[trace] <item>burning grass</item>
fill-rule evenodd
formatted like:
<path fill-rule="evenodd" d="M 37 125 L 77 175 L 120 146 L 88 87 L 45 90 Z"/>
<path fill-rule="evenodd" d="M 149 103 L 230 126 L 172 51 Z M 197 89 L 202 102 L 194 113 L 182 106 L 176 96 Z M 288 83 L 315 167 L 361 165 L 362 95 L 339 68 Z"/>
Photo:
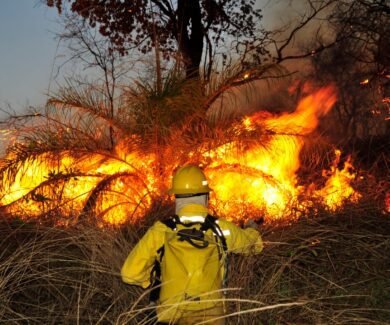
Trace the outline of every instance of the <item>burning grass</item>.
<path fill-rule="evenodd" d="M 322 167 L 327 172 L 313 182 L 307 183 L 298 178 L 298 172 L 302 167 L 300 154 L 305 143 L 309 141 L 319 123 L 321 117 L 325 116 L 336 102 L 336 90 L 332 85 L 313 89 L 299 100 L 294 111 L 277 114 L 261 111 L 232 121 L 227 125 L 223 124 L 214 125 L 198 114 L 191 115 L 180 125 L 171 128 L 164 141 L 157 136 L 143 137 L 138 134 L 128 133 L 116 141 L 115 146 L 105 150 L 92 150 L 75 146 L 69 150 L 60 140 L 55 151 L 45 140 L 32 138 L 29 142 L 12 147 L 6 157 L 0 160 L 0 213 L 16 214 L 26 219 L 46 217 L 50 215 L 93 215 L 104 224 L 120 225 L 130 221 L 135 222 L 149 212 L 154 201 L 166 196 L 173 172 L 179 165 L 196 164 L 202 166 L 213 190 L 210 197 L 210 204 L 215 214 L 239 221 L 255 215 L 264 215 L 268 222 L 277 219 L 295 219 L 309 210 L 317 203 L 334 211 L 348 201 L 356 202 L 360 196 L 351 185 L 356 177 L 350 159 L 340 159 L 341 151 L 332 149 L 334 162 Z M 45 150 L 41 148 L 45 145 L 50 147 Z"/>
<path fill-rule="evenodd" d="M 289 226 L 266 225 L 261 228 L 266 245 L 263 253 L 255 257 L 232 256 L 230 260 L 228 302 L 229 307 L 228 324 L 385 324 L 390 316 L 390 266 L 388 256 L 390 249 L 390 225 L 388 217 L 373 203 L 362 203 L 357 206 L 347 207 L 333 215 L 325 212 L 317 213 L 316 217 L 308 216 Z M 17 221 L 1 221 L 0 228 L 0 322 L 22 324 L 56 324 L 65 323 L 98 324 L 148 324 L 147 295 L 139 288 L 122 284 L 119 274 L 120 266 L 129 251 L 148 227 L 158 217 L 155 213 L 137 225 L 128 224 L 120 229 L 99 228 L 87 223 L 66 228 L 52 227 Z"/>

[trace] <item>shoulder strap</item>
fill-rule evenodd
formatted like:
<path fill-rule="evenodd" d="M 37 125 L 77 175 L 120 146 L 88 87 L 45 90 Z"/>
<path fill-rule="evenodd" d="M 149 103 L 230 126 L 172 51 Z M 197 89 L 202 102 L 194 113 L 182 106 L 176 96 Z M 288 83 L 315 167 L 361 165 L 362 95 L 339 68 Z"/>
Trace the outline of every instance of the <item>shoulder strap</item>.
<path fill-rule="evenodd" d="M 210 215 L 207 215 L 206 219 L 204 224 L 205 230 L 210 229 L 212 229 L 213 232 L 217 237 L 220 240 L 221 244 L 224 254 L 224 272 L 222 282 L 222 288 L 226 288 L 227 287 L 228 267 L 228 249 L 226 239 L 224 235 L 222 230 L 216 221 L 218 220 L 218 218 Z M 225 290 L 223 290 L 223 293 L 226 294 Z"/>
<path fill-rule="evenodd" d="M 218 218 L 209 214 L 208 214 L 205 219 L 205 220 L 200 229 L 200 230 L 205 231 L 209 229 L 211 229 L 216 236 L 220 239 L 222 247 L 225 253 L 226 251 L 227 253 L 227 244 L 226 239 L 223 233 L 223 232 L 217 222 Z M 177 228 L 177 224 L 182 224 L 179 217 L 176 215 L 174 215 L 165 220 L 161 222 L 171 229 L 174 230 Z"/>
<path fill-rule="evenodd" d="M 205 221 L 201 228 L 201 230 L 205 231 L 209 229 L 211 229 L 216 236 L 220 239 L 223 251 L 226 253 L 228 249 L 226 239 L 223 233 L 223 232 L 217 222 L 215 222 L 219 219 L 216 217 L 211 215 L 207 215 L 205 219 Z"/>

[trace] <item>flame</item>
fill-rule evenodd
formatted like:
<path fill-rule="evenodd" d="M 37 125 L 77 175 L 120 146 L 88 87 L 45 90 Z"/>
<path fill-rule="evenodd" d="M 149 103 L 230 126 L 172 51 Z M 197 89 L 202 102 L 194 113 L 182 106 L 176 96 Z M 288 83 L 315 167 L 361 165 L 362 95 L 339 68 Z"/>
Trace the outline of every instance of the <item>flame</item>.
<path fill-rule="evenodd" d="M 174 169 L 184 162 L 195 162 L 202 165 L 213 189 L 210 199 L 210 207 L 216 214 L 237 221 L 248 218 L 264 217 L 266 221 L 297 218 L 316 202 L 320 201 L 327 208 L 333 211 L 342 205 L 345 200 L 357 201 L 359 197 L 350 184 L 354 177 L 350 158 L 346 161 L 342 170 L 338 169 L 341 153 L 337 151 L 335 160 L 329 171 L 323 174 L 325 187 L 318 189 L 298 185 L 297 173 L 300 167 L 300 153 L 307 135 L 313 132 L 318 125 L 320 118 L 328 113 L 336 101 L 335 89 L 331 86 L 316 90 L 301 100 L 294 112 L 277 115 L 261 112 L 248 116 L 231 126 L 229 132 L 235 135 L 232 140 L 226 140 L 223 144 L 210 148 L 210 144 L 201 144 L 191 152 L 172 155 L 175 150 L 173 145 L 162 148 L 159 155 L 137 148 L 129 148 L 127 138 L 119 142 L 111 153 L 104 152 L 96 153 L 63 151 L 60 155 L 44 154 L 20 163 L 15 174 L 11 169 L 3 173 L 3 182 L 0 191 L 0 210 L 27 218 L 45 215 L 68 216 L 68 220 L 62 220 L 58 223 L 67 224 L 71 219 L 93 214 L 99 223 L 116 225 L 142 218 L 156 199 L 164 198 Z"/>
<path fill-rule="evenodd" d="M 330 172 L 326 171 L 322 171 L 325 174 L 329 173 L 330 175 L 324 187 L 315 193 L 331 211 L 334 211 L 341 207 L 344 201 L 348 199 L 353 202 L 357 202 L 361 196 L 358 192 L 355 192 L 350 183 L 356 176 L 353 172 L 353 166 L 350 157 L 346 161 L 342 170 L 337 169 L 337 165 L 340 163 L 341 151 L 336 149 L 335 153 L 336 157 L 331 167 Z"/>
<path fill-rule="evenodd" d="M 125 222 L 129 214 L 135 219 L 141 217 L 144 211 L 138 207 L 148 206 L 151 204 L 151 198 L 148 194 L 153 186 L 154 178 L 141 178 L 145 171 L 139 171 L 146 166 L 135 165 L 134 162 L 142 163 L 145 159 L 137 156 L 136 153 L 130 153 L 124 160 L 117 156 L 108 156 L 104 154 L 91 154 L 85 159 L 78 159 L 69 152 L 63 152 L 56 162 L 46 154 L 32 160 L 26 161 L 12 179 L 9 174 L 5 176 L 1 193 L 0 205 L 4 207 L 10 205 L 7 211 L 17 215 L 27 215 L 32 218 L 55 211 L 64 214 L 88 209 L 88 204 L 94 202 L 95 212 L 105 222 L 116 224 Z M 13 182 L 7 182 L 8 177 Z M 121 207 L 126 204 L 126 209 Z"/>
<path fill-rule="evenodd" d="M 388 191 L 385 196 L 385 208 L 384 212 L 390 214 L 390 191 Z"/>
<path fill-rule="evenodd" d="M 262 128 L 271 133 L 271 137 L 266 146 L 257 143 L 249 149 L 242 150 L 236 142 L 217 148 L 210 154 L 213 160 L 206 170 L 211 186 L 214 190 L 211 203 L 218 215 L 223 215 L 231 219 L 239 219 L 257 216 L 265 216 L 269 219 L 280 219 L 292 215 L 292 208 L 304 208 L 298 198 L 303 192 L 303 188 L 298 186 L 296 174 L 300 166 L 299 154 L 304 143 L 303 135 L 310 134 L 317 126 L 320 118 L 329 112 L 336 100 L 335 90 L 331 87 L 325 87 L 303 99 L 293 113 L 286 113 L 279 116 L 264 117 L 261 113 L 243 119 L 241 126 L 247 130 Z"/>

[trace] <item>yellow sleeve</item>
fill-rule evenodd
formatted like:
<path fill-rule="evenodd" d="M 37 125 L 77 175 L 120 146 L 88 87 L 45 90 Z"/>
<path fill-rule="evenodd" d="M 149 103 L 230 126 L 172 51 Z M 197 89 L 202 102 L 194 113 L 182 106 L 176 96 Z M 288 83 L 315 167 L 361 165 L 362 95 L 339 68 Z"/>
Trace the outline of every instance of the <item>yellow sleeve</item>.
<path fill-rule="evenodd" d="M 218 223 L 225 236 L 229 253 L 234 253 L 246 255 L 255 254 L 259 254 L 263 249 L 263 242 L 260 233 L 256 230 L 252 228 L 243 229 L 230 222 L 222 218 L 218 219 Z"/>
<path fill-rule="evenodd" d="M 157 256 L 157 251 L 164 243 L 165 233 L 169 227 L 160 222 L 156 222 L 146 233 L 136 245 L 127 257 L 121 269 L 121 275 L 123 282 L 130 284 L 138 285 L 147 288 L 150 284 L 150 274 Z"/>

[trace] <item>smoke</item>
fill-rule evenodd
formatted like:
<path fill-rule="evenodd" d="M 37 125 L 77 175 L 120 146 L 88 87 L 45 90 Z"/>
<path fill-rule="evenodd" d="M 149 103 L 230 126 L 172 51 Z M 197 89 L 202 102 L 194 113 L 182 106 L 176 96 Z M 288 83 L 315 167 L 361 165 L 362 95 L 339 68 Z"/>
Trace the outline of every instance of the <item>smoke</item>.
<path fill-rule="evenodd" d="M 333 41 L 333 37 L 327 18 L 331 10 L 333 10 L 333 5 L 326 6 L 330 1 L 295 0 L 285 1 L 258 0 L 256 6 L 263 11 L 262 26 L 265 30 L 270 32 L 275 44 L 270 43 L 268 49 L 277 63 L 277 48 L 282 48 L 280 65 L 283 72 L 278 74 L 271 74 L 269 79 L 252 82 L 244 86 L 232 89 L 221 96 L 210 109 L 210 116 L 214 119 L 221 120 L 243 115 L 248 115 L 260 110 L 264 110 L 278 113 L 287 111 L 291 112 L 299 99 L 299 87 L 295 87 L 296 91 L 291 92 L 291 86 L 307 79 L 313 72 L 311 60 L 319 41 L 329 43 Z"/>
<path fill-rule="evenodd" d="M 262 23 L 265 30 L 269 31 L 275 42 L 275 46 L 270 48 L 271 54 L 277 56 L 277 48 L 285 47 L 281 53 L 283 58 L 292 57 L 298 57 L 295 59 L 282 60 L 282 64 L 291 71 L 298 71 L 302 73 L 310 71 L 310 56 L 303 58 L 298 58 L 308 53 L 315 54 L 314 50 L 319 41 L 323 43 L 330 43 L 335 39 L 331 29 L 327 18 L 334 8 L 336 2 L 327 0 L 314 1 L 310 0 L 291 0 L 287 1 L 279 0 L 275 1 L 265 0 L 257 0 L 257 6 L 263 11 L 263 18 Z"/>

